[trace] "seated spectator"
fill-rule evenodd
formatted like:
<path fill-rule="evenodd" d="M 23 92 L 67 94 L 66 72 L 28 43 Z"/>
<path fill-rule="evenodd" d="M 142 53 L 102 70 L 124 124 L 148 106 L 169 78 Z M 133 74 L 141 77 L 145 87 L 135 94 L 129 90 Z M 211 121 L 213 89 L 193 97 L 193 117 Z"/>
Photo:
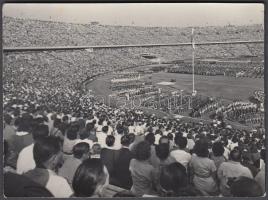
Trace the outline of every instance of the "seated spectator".
<path fill-rule="evenodd" d="M 73 148 L 76 143 L 78 138 L 77 137 L 78 132 L 79 128 L 79 127 L 72 125 L 71 125 L 69 129 L 68 129 L 65 137 L 64 138 L 63 147 L 63 151 L 64 153 L 69 155 L 73 153 L 72 152 Z"/>
<path fill-rule="evenodd" d="M 88 143 L 90 148 L 92 148 L 93 144 L 93 142 L 90 138 L 89 140 L 90 132 L 86 129 L 84 129 L 80 131 L 79 134 L 79 138 L 76 143 L 84 142 Z"/>
<path fill-rule="evenodd" d="M 187 152 L 186 151 L 187 142 L 187 138 L 182 136 L 178 136 L 178 134 L 175 138 L 175 142 L 177 149 L 173 150 L 170 154 L 176 161 L 180 163 L 187 169 L 188 167 L 188 163 L 190 162 L 191 158 L 191 154 Z"/>
<path fill-rule="evenodd" d="M 185 167 L 182 164 L 178 163 L 173 163 L 163 167 L 160 174 L 160 179 L 159 186 L 160 184 L 159 196 L 165 197 L 169 197 L 190 196 L 194 196 L 201 195 L 201 193 L 197 190 L 189 185 L 188 180 L 188 178 Z"/>
<path fill-rule="evenodd" d="M 73 156 L 65 160 L 62 166 L 59 170 L 58 176 L 59 175 L 67 179 L 68 183 L 71 185 L 73 180 L 73 176 L 74 176 L 76 170 L 81 163 L 85 160 L 89 158 L 90 154 L 90 148 L 88 143 L 84 142 L 79 142 L 81 143 L 77 143 L 73 148 Z"/>
<path fill-rule="evenodd" d="M 155 167 L 157 165 L 156 161 L 157 163 L 156 159 L 157 160 L 155 149 L 155 144 L 154 146 L 155 141 L 155 137 L 153 133 L 148 133 L 145 137 L 145 141 L 147 141 L 150 145 L 151 151 L 151 155 L 149 161 L 151 165 Z"/>
<path fill-rule="evenodd" d="M 100 159 L 101 157 L 100 156 L 101 152 L 101 148 L 100 144 L 96 143 L 94 144 L 93 145 L 91 151 L 91 156 L 89 157 L 94 158 Z"/>
<path fill-rule="evenodd" d="M 218 195 L 218 189 L 216 179 L 216 167 L 214 163 L 211 159 L 208 158 L 209 154 L 207 141 L 205 139 L 201 139 L 197 141 L 196 142 L 193 151 L 194 155 L 193 155 L 189 164 L 190 168 L 190 172 L 194 174 L 193 177 L 193 181 L 195 188 L 199 190 L 204 196 L 213 196 Z"/>
<path fill-rule="evenodd" d="M 106 168 L 102 163 L 100 159 L 96 159 L 92 158 L 94 159 L 88 159 L 84 161 L 83 162 L 78 168 L 75 173 L 73 180 L 72 185 L 74 192 L 74 196 L 77 197 L 99 197 L 103 196 L 102 192 L 105 187 L 109 184 L 109 176 L 108 172 Z"/>
<path fill-rule="evenodd" d="M 38 139 L 43 138 L 48 136 L 49 132 L 48 126 L 43 124 L 39 124 L 41 125 L 37 125 L 34 127 L 32 135 L 33 135 L 34 142 L 30 145 L 24 148 L 19 154 L 17 162 L 17 172 L 18 174 L 22 174 L 26 172 L 35 168 L 36 166 L 36 164 L 34 160 L 33 152 L 34 144 Z"/>
<path fill-rule="evenodd" d="M 4 123 L 3 136 L 4 140 L 9 141 L 9 140 L 12 136 L 16 135 L 16 133 L 15 128 L 11 125 L 12 117 L 8 114 L 4 114 Z"/>
<path fill-rule="evenodd" d="M 44 187 L 52 193 L 54 197 L 66 198 L 71 196 L 73 192 L 67 181 L 63 177 L 56 175 L 56 171 L 57 172 L 62 163 L 62 154 L 61 150 L 60 141 L 53 137 L 48 137 L 44 138 L 40 138 L 34 145 L 33 150 L 33 154 L 36 165 L 36 168 L 25 173 L 24 175 L 33 181 L 37 182 L 39 184 Z"/>
<path fill-rule="evenodd" d="M 154 170 L 153 166 L 149 163 L 150 155 L 151 150 L 150 145 L 147 141 L 142 141 L 137 145 L 136 150 L 135 158 L 131 160 L 129 169 L 130 169 L 133 185 L 131 189 L 131 192 L 135 195 L 139 197 L 143 196 L 145 194 L 151 194 L 152 192 L 153 185 L 152 184 L 154 179 L 153 174 L 153 170 Z"/>
<path fill-rule="evenodd" d="M 265 185 L 265 167 L 266 153 L 265 149 L 262 149 L 261 152 L 261 160 L 263 160 L 263 162 L 264 162 L 260 168 L 260 170 L 256 176 L 255 175 L 255 179 L 260 186 L 261 186 L 262 190 L 262 194 L 264 194 L 266 192 Z"/>
<path fill-rule="evenodd" d="M 96 136 L 98 140 L 98 143 L 101 145 L 101 149 L 102 148 L 106 147 L 106 139 L 108 131 L 108 126 L 104 126 L 101 130 L 103 131 L 97 131 Z"/>
<path fill-rule="evenodd" d="M 110 183 L 112 184 L 114 180 L 114 173 L 116 166 L 115 164 L 118 157 L 118 150 L 116 150 L 112 149 L 113 146 L 115 141 L 115 137 L 111 135 L 108 135 L 106 138 L 106 148 L 102 148 L 100 156 L 103 163 L 107 169 L 109 173 L 110 177 Z"/>
<path fill-rule="evenodd" d="M 240 176 L 242 177 L 238 177 L 231 185 L 231 190 L 230 188 L 231 194 L 231 196 L 238 197 L 258 197 L 263 196 L 263 192 L 262 189 L 258 183 L 253 179 L 246 177 Z"/>
<path fill-rule="evenodd" d="M 214 162 L 215 163 L 217 170 L 221 164 L 222 163 L 227 160 L 225 158 L 223 155 L 224 151 L 224 148 L 221 142 L 216 142 L 214 143 L 213 143 L 212 147 L 212 151 L 211 158 Z"/>
<path fill-rule="evenodd" d="M 133 157 L 133 155 L 131 151 L 129 150 L 129 146 L 131 142 L 129 135 L 125 135 L 121 137 L 121 141 L 122 147 L 119 151 L 118 153 L 118 157 L 115 164 L 115 171 L 114 175 L 115 179 L 115 185 L 126 189 L 131 189 L 132 183 L 131 172 L 130 174 L 129 168 L 130 162 Z"/>
<path fill-rule="evenodd" d="M 229 196 L 231 195 L 230 191 L 230 187 L 228 183 L 233 182 L 231 181 L 238 177 L 243 176 L 250 178 L 254 178 L 253 177 L 250 171 L 247 167 L 245 167 L 240 163 L 241 159 L 241 152 L 236 148 L 234 148 L 230 153 L 230 158 L 227 162 L 223 162 L 219 167 L 217 173 L 220 183 L 220 190 L 222 195 L 225 196 Z"/>
<path fill-rule="evenodd" d="M 31 132 L 32 116 L 26 115 L 16 120 L 16 123 L 18 127 L 16 133 L 16 135 L 11 136 L 9 140 L 8 141 L 10 151 L 12 154 L 9 159 L 9 163 L 12 167 L 16 168 L 17 161 L 19 153 L 24 147 L 28 146 L 33 143 L 33 138 Z"/>
<path fill-rule="evenodd" d="M 60 128 L 61 124 L 61 120 L 57 118 L 55 118 L 53 123 L 53 127 L 51 129 L 49 133 L 50 136 L 59 137 L 62 141 L 64 140 L 64 136 L 61 131 Z"/>
<path fill-rule="evenodd" d="M 15 173 L 7 172 L 9 173 L 4 173 L 4 195 L 7 197 L 53 197 L 53 195 L 43 186 L 22 175 L 20 175 Z M 16 186 L 14 186 L 14 183 L 16 183 Z"/>

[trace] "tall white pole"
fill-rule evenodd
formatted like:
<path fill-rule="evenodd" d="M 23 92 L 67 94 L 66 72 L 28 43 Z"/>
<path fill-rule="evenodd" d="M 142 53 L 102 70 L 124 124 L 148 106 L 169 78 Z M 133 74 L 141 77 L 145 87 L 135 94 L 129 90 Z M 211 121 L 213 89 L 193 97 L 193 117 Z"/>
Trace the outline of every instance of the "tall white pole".
<path fill-rule="evenodd" d="M 195 83 L 194 74 L 195 74 L 194 70 L 194 66 L 195 52 L 194 48 L 193 47 L 192 58 L 192 72 L 193 86 L 193 91 L 192 91 L 194 95 L 195 93 Z"/>

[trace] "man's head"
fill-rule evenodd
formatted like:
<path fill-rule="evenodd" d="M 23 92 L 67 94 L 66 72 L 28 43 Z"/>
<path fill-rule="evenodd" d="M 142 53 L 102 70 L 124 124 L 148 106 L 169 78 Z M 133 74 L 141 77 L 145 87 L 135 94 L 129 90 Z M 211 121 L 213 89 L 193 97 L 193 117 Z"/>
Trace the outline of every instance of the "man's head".
<path fill-rule="evenodd" d="M 258 197 L 263 195 L 262 189 L 255 180 L 247 177 L 239 177 L 232 183 L 231 188 L 231 194 L 235 197 Z"/>
<path fill-rule="evenodd" d="M 32 134 L 33 136 L 34 141 L 38 140 L 39 138 L 43 138 L 48 136 L 49 132 L 49 129 L 47 125 L 41 124 L 37 124 L 39 125 L 35 125 L 33 128 Z"/>
<path fill-rule="evenodd" d="M 129 147 L 129 146 L 131 143 L 131 141 L 129 135 L 123 135 L 121 138 L 121 142 L 122 146 Z"/>
<path fill-rule="evenodd" d="M 162 143 L 158 145 L 155 147 L 157 157 L 161 160 L 164 160 L 168 158 L 169 154 L 169 144 L 165 143 Z"/>
<path fill-rule="evenodd" d="M 59 139 L 58 139 L 54 137 L 45 137 L 43 138 L 39 138 L 35 143 L 33 149 L 33 156 L 37 167 L 39 168 L 43 168 L 50 169 L 55 171 L 59 168 L 62 163 L 62 158 L 61 145 Z"/>
<path fill-rule="evenodd" d="M 240 162 L 241 160 L 241 155 L 242 157 L 240 150 L 236 148 L 234 149 L 230 152 L 229 159 L 236 162 Z"/>
<path fill-rule="evenodd" d="M 145 140 L 151 145 L 153 145 L 155 141 L 155 137 L 153 133 L 149 133 L 145 136 Z"/>
<path fill-rule="evenodd" d="M 185 137 L 176 135 L 175 140 L 175 144 L 181 149 L 185 149 L 187 145 L 187 138 Z"/>
<path fill-rule="evenodd" d="M 90 152 L 90 147 L 88 143 L 84 142 L 81 142 L 77 144 L 73 147 L 73 154 L 75 158 L 79 159 L 84 160 L 88 158 L 89 158 Z"/>
<path fill-rule="evenodd" d="M 102 129 L 102 133 L 103 132 L 107 134 L 108 130 L 108 126 L 104 126 Z"/>
<path fill-rule="evenodd" d="M 114 145 L 115 141 L 115 137 L 112 135 L 108 135 L 106 138 L 106 144 L 108 147 L 112 147 Z"/>

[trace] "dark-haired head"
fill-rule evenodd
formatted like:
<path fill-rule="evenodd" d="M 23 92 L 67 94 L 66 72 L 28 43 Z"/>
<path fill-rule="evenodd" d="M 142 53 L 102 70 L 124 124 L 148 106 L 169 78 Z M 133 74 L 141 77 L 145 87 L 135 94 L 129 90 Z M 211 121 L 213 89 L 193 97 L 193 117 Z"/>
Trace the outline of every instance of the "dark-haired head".
<path fill-rule="evenodd" d="M 95 194 L 98 194 L 103 188 L 106 184 L 109 177 L 106 169 L 100 159 L 87 159 L 80 165 L 76 171 L 73 179 L 72 186 L 74 190 L 74 193 L 76 197 L 90 197 Z"/>
<path fill-rule="evenodd" d="M 112 147 L 114 145 L 115 141 L 115 137 L 112 135 L 108 135 L 106 138 L 106 144 L 108 147 Z"/>
<path fill-rule="evenodd" d="M 203 139 L 200 139 L 196 141 L 193 151 L 197 156 L 202 157 L 208 157 L 209 154 L 208 145 L 207 141 Z"/>
<path fill-rule="evenodd" d="M 182 136 L 176 135 L 175 140 L 175 144 L 181 149 L 185 149 L 187 145 L 187 138 Z"/>
<path fill-rule="evenodd" d="M 235 197 L 258 197 L 263 195 L 262 189 L 257 182 L 253 179 L 246 177 L 239 177 L 232 183 L 231 188 L 231 194 Z"/>
<path fill-rule="evenodd" d="M 155 137 L 153 133 L 149 133 L 145 136 L 145 140 L 151 145 L 153 145 L 155 141 Z"/>
<path fill-rule="evenodd" d="M 220 142 L 215 142 L 214 144 L 213 142 L 212 149 L 213 155 L 217 157 L 220 156 L 222 156 L 224 152 L 224 148 L 222 143 Z"/>
<path fill-rule="evenodd" d="M 89 157 L 90 147 L 88 143 L 84 142 L 81 142 L 77 144 L 73 147 L 73 154 L 75 158 L 84 160 L 85 159 Z"/>
<path fill-rule="evenodd" d="M 176 162 L 169 165 L 163 167 L 160 174 L 160 185 L 166 192 L 170 194 L 170 196 L 179 196 L 180 191 L 182 188 L 186 188 L 188 185 L 188 180 L 187 176 L 186 169 L 182 164 Z"/>
<path fill-rule="evenodd" d="M 38 124 L 38 125 L 33 126 L 33 130 L 32 132 L 33 138 L 35 141 L 39 139 L 40 138 L 47 137 L 49 133 L 49 129 L 47 125 L 42 124 Z"/>
<path fill-rule="evenodd" d="M 131 142 L 129 135 L 123 135 L 121 138 L 121 144 L 126 147 L 130 147 L 128 146 L 132 143 Z"/>
<path fill-rule="evenodd" d="M 138 143 L 135 149 L 136 149 L 136 159 L 140 161 L 144 161 L 149 159 L 151 155 L 151 149 L 150 145 L 147 141 L 143 141 L 139 143 Z"/>
<path fill-rule="evenodd" d="M 169 152 L 170 148 L 169 150 L 169 144 L 165 143 L 162 143 L 158 145 L 155 147 L 157 157 L 161 160 L 164 160 L 168 158 L 170 151 Z"/>
<path fill-rule="evenodd" d="M 59 139 L 54 137 L 42 137 L 44 138 L 39 138 L 35 143 L 33 149 L 33 156 L 37 167 L 40 168 L 44 168 L 53 170 L 57 170 L 58 168 L 62 163 L 62 157 L 61 148 L 61 144 Z"/>
<path fill-rule="evenodd" d="M 240 162 L 241 160 L 242 155 L 241 152 L 238 148 L 236 148 L 231 151 L 229 156 L 230 160 L 237 162 Z"/>
<path fill-rule="evenodd" d="M 106 133 L 107 134 L 109 128 L 107 127 L 109 126 L 105 126 L 102 128 L 102 132 Z"/>

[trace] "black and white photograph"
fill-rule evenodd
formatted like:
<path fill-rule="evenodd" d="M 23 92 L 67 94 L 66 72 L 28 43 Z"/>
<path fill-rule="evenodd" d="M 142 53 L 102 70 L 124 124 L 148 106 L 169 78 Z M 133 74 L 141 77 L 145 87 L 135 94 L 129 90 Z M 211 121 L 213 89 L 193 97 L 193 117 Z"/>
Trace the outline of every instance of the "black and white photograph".
<path fill-rule="evenodd" d="M 55 3 L 4 3 L 2 10 L 2 35 L 3 65 L 2 69 L 3 113 L 3 191 L 5 197 L 53 197 L 58 198 L 81 197 L 123 197 L 266 197 L 265 174 L 266 152 L 265 140 L 264 43 L 264 4 L 260 3 Z"/>

